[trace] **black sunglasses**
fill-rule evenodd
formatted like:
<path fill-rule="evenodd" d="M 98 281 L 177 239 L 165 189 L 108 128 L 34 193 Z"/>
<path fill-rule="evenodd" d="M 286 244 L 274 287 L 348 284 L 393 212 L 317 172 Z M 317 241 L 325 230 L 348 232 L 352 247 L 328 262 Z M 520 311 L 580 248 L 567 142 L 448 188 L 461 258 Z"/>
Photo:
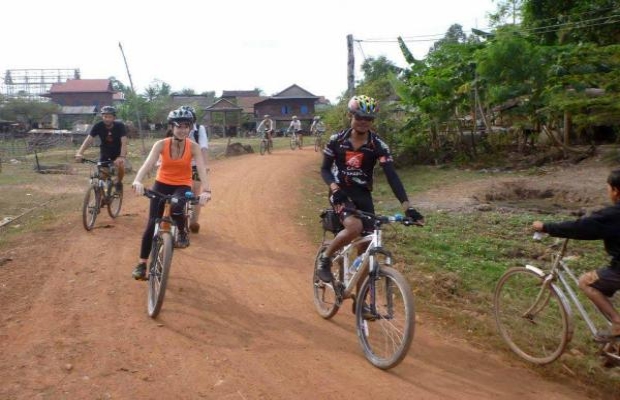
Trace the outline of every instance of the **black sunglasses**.
<path fill-rule="evenodd" d="M 375 118 L 371 116 L 362 116 L 354 115 L 355 120 L 362 121 L 367 121 L 369 122 L 374 120 Z"/>

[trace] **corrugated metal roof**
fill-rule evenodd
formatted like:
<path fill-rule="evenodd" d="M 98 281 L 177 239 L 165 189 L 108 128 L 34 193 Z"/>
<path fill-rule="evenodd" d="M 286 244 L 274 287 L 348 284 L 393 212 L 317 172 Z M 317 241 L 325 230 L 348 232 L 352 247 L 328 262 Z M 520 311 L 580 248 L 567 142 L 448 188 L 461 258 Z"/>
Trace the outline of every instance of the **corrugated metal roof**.
<path fill-rule="evenodd" d="M 76 115 L 89 114 L 96 114 L 97 110 L 96 106 L 63 106 L 62 105 L 60 114 L 72 114 Z"/>

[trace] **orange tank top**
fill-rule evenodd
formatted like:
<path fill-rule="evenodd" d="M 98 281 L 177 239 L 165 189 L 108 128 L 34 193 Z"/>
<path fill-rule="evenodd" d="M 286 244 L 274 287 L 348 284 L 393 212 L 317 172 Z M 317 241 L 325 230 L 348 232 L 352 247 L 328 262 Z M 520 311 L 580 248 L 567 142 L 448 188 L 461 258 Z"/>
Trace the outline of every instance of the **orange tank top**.
<path fill-rule="evenodd" d="M 156 180 L 162 183 L 175 186 L 192 186 L 192 171 L 191 162 L 192 158 L 191 149 L 191 144 L 190 140 L 185 139 L 185 146 L 182 155 L 179 159 L 172 159 L 171 156 L 173 138 L 172 137 L 164 139 L 163 151 L 161 153 L 161 164 L 157 172 Z"/>

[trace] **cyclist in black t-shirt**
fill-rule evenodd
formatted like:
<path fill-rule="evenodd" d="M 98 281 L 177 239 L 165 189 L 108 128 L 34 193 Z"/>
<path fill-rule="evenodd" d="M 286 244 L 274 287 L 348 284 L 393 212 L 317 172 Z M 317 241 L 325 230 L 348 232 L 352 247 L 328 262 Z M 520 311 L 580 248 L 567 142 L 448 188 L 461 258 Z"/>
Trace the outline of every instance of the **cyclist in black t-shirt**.
<path fill-rule="evenodd" d="M 100 161 L 113 161 L 117 171 L 116 191 L 122 191 L 122 182 L 124 175 L 125 160 L 127 153 L 127 135 L 125 125 L 121 122 L 115 121 L 116 113 L 116 109 L 111 106 L 103 106 L 100 112 L 102 120 L 95 124 L 77 152 L 75 156 L 77 162 L 81 162 L 83 157 L 83 153 L 93 142 L 95 137 L 99 137 L 100 141 Z"/>
<path fill-rule="evenodd" d="M 327 282 L 331 281 L 331 256 L 339 249 L 360 235 L 364 230 L 361 219 L 348 210 L 354 209 L 374 213 L 374 206 L 371 194 L 373 183 L 373 171 L 377 161 L 383 169 L 394 194 L 400 202 L 406 215 L 418 224 L 424 225 L 424 217 L 410 205 L 406 192 L 394 168 L 392 156 L 386 143 L 371 129 L 378 107 L 376 100 L 364 95 L 352 97 L 348 104 L 350 127 L 332 136 L 325 148 L 321 172 L 323 179 L 330 189 L 330 202 L 343 223 L 344 229 L 339 232 L 320 257 L 318 274 L 320 279 Z"/>

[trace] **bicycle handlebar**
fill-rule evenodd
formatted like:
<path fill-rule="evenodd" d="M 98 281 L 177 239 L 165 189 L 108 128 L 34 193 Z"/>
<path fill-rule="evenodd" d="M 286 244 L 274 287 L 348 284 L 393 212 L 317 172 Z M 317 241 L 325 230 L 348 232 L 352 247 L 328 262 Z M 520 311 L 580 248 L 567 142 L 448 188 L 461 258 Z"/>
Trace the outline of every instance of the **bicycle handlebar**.
<path fill-rule="evenodd" d="M 200 200 L 199 196 L 195 196 L 193 192 L 189 191 L 185 192 L 183 196 L 179 196 L 175 194 L 169 194 L 171 195 L 163 194 L 154 190 L 144 188 L 144 196 L 152 199 L 154 198 L 158 198 L 166 200 L 170 200 L 171 202 L 175 202 L 179 200 L 183 198 L 195 204 Z M 174 198 L 176 201 L 173 201 Z"/>
<path fill-rule="evenodd" d="M 94 164 L 98 166 L 108 167 L 112 165 L 113 165 L 114 161 L 108 160 L 110 161 L 99 161 L 83 158 L 81 159 L 81 163 L 89 163 Z"/>
<path fill-rule="evenodd" d="M 380 225 L 390 223 L 394 223 L 399 222 L 406 226 L 425 226 L 420 223 L 408 217 L 403 216 L 402 214 L 386 215 L 379 215 L 367 212 L 362 211 L 357 209 L 346 208 L 343 210 L 351 212 L 363 218 L 371 219 L 376 222 Z"/>

